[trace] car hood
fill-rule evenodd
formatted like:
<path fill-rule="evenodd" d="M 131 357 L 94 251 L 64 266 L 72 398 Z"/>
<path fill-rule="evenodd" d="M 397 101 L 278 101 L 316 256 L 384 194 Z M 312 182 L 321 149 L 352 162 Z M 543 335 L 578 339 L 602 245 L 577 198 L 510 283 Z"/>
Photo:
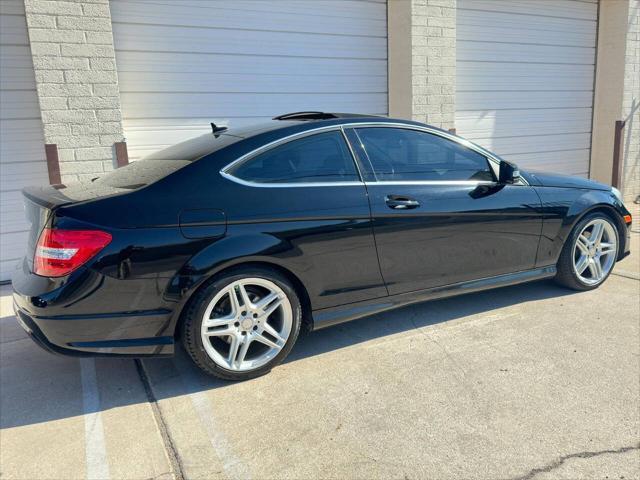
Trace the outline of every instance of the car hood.
<path fill-rule="evenodd" d="M 550 187 L 573 188 L 599 190 L 610 191 L 611 187 L 602 183 L 581 177 L 527 170 L 525 177 L 531 185 Z"/>

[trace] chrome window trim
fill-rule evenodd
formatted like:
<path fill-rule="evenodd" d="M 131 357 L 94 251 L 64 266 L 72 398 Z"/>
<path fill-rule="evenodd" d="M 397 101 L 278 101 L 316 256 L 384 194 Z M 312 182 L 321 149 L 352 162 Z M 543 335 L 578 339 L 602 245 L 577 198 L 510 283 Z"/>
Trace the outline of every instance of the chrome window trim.
<path fill-rule="evenodd" d="M 369 121 L 337 124 L 328 126 L 319 127 L 289 135 L 264 145 L 245 154 L 223 167 L 219 173 L 226 179 L 245 186 L 263 188 L 282 188 L 322 186 L 344 186 L 384 184 L 403 185 L 472 185 L 497 184 L 497 182 L 485 181 L 448 181 L 444 180 L 406 181 L 365 181 L 349 140 L 346 136 L 345 129 L 365 127 L 388 128 L 400 128 L 420 131 L 436 135 L 457 143 L 462 146 L 470 149 L 484 156 L 491 162 L 496 179 L 498 175 L 494 168 L 499 168 L 500 160 L 488 151 L 481 147 L 467 140 L 454 135 L 428 126 L 424 126 L 392 122 L 373 122 Z M 352 156 L 361 179 L 361 181 L 329 182 L 272 183 L 262 183 L 247 181 L 231 175 L 228 171 L 237 165 L 249 160 L 259 154 L 285 143 L 301 138 L 323 132 L 340 130 Z M 522 184 L 528 186 L 528 182 L 524 178 L 520 177 Z"/>
<path fill-rule="evenodd" d="M 436 180 L 414 181 L 386 181 L 366 181 L 365 185 L 464 185 L 472 186 L 485 185 L 497 185 L 498 183 L 494 181 L 480 180 Z"/>
<path fill-rule="evenodd" d="M 223 171 L 220 171 L 221 176 L 229 180 L 242 185 L 250 187 L 265 188 L 276 188 L 309 187 L 318 187 L 341 186 L 364 186 L 364 182 L 360 181 L 330 182 L 309 182 L 287 183 L 260 183 L 243 180 L 228 173 Z"/>
<path fill-rule="evenodd" d="M 304 187 L 352 186 L 364 186 L 358 165 L 351 151 L 351 147 L 345 135 L 341 125 L 331 125 L 301 132 L 284 137 L 264 145 L 241 156 L 221 169 L 219 173 L 226 179 L 245 186 L 261 188 L 281 188 Z M 357 181 L 331 182 L 295 182 L 263 183 L 244 180 L 227 172 L 237 165 L 245 162 L 262 153 L 283 144 L 308 136 L 329 131 L 339 131 L 349 150 L 356 168 L 356 171 L 361 180 Z"/>

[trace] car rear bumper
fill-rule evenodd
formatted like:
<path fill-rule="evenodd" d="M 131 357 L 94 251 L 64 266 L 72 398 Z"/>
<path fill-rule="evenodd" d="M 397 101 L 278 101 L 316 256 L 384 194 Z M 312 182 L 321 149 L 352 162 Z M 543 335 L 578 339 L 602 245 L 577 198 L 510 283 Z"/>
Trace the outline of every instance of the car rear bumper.
<path fill-rule="evenodd" d="M 59 319 L 53 318 L 45 319 L 31 317 L 14 303 L 14 308 L 18 322 L 33 341 L 49 352 L 58 354 L 82 357 L 110 356 L 139 357 L 160 357 L 174 355 L 174 342 L 173 337 L 124 338 L 104 340 L 75 340 L 79 336 L 75 328 L 70 332 L 60 331 L 60 323 L 70 319 Z M 87 319 L 83 321 L 91 321 L 99 330 L 101 325 L 108 327 L 112 325 L 112 321 L 95 322 L 95 319 Z M 129 317 L 131 321 L 136 321 L 139 317 Z"/>
<path fill-rule="evenodd" d="M 22 269 L 15 272 L 13 280 L 13 306 L 19 323 L 34 341 L 50 352 L 67 355 L 82 356 L 166 356 L 174 354 L 174 340 L 171 326 L 172 310 L 166 308 L 131 310 L 118 309 L 118 303 L 125 303 L 125 299 L 120 300 L 107 289 L 93 287 L 88 289 L 83 288 L 87 281 L 86 276 L 76 282 L 72 279 L 57 284 Z M 140 285 L 132 284 L 126 286 L 134 290 Z M 103 287 L 107 280 L 101 280 L 96 283 Z M 110 312 L 105 306 L 121 311 Z"/>

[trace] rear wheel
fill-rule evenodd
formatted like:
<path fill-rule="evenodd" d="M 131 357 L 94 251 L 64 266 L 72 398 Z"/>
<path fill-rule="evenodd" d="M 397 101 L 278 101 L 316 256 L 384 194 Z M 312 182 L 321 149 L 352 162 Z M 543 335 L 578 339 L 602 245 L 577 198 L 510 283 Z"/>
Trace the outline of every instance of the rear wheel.
<path fill-rule="evenodd" d="M 242 380 L 256 377 L 267 373 L 287 356 L 297 339 L 301 322 L 301 306 L 295 291 L 286 278 L 274 271 L 260 268 L 243 269 L 233 271 L 215 280 L 201 291 L 191 303 L 183 325 L 183 341 L 186 349 L 197 365 L 206 372 L 227 380 Z"/>
<path fill-rule="evenodd" d="M 617 230 L 610 217 L 602 213 L 596 212 L 585 217 L 575 226 L 563 248 L 558 264 L 558 272 L 555 280 L 562 285 L 577 290 L 588 290 L 596 288 L 606 280 L 611 272 L 616 261 L 619 243 Z"/>

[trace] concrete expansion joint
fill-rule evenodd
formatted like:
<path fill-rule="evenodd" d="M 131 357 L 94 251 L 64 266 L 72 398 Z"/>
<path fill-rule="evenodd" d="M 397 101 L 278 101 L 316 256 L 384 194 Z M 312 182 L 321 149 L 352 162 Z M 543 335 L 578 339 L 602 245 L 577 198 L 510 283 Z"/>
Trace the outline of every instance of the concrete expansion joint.
<path fill-rule="evenodd" d="M 617 454 L 623 454 L 635 450 L 640 450 L 640 441 L 637 444 L 620 448 L 615 450 L 611 449 L 596 451 L 585 451 L 563 456 L 545 466 L 533 469 L 526 474 L 525 475 L 512 478 L 511 480 L 528 480 L 533 479 L 537 474 L 548 473 L 559 468 L 567 461 L 574 458 L 587 459 L 604 455 Z"/>
<path fill-rule="evenodd" d="M 162 439 L 164 449 L 172 471 L 168 474 L 175 480 L 185 480 L 184 468 L 177 449 L 168 429 L 165 419 L 159 406 L 148 376 L 140 359 L 136 359 L 135 362 L 136 369 L 142 384 L 156 424 Z M 167 478 L 167 473 L 162 473 L 154 478 L 154 480 Z"/>
<path fill-rule="evenodd" d="M 633 280 L 640 280 L 640 274 L 637 274 L 633 272 L 630 272 L 619 270 L 612 272 L 612 275 Z"/>

